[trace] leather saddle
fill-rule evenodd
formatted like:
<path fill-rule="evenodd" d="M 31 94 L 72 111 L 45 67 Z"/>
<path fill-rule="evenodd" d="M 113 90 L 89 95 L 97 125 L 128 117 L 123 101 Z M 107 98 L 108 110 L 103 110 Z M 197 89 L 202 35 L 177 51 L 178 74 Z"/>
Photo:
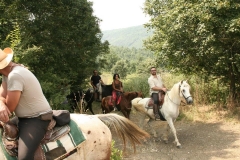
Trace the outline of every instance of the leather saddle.
<path fill-rule="evenodd" d="M 1 122 L 0 125 L 3 129 L 2 130 L 2 143 L 6 150 L 9 155 L 14 157 L 18 155 L 18 127 L 10 121 L 6 123 Z M 46 157 L 42 148 L 41 145 L 45 144 L 49 142 L 55 141 L 62 137 L 70 132 L 70 128 L 68 125 L 60 126 L 61 127 L 56 126 L 56 122 L 53 118 L 48 126 L 48 130 L 45 135 L 46 136 L 42 139 L 41 143 L 35 153 L 34 158 L 36 160 L 46 160 Z"/>
<path fill-rule="evenodd" d="M 161 91 L 159 91 L 158 94 L 159 102 L 158 107 L 159 105 L 161 109 L 161 105 L 162 106 L 164 102 L 165 92 Z M 147 106 L 145 106 L 147 107 L 145 108 L 152 109 L 154 104 L 154 101 L 151 97 L 150 99 Z"/>

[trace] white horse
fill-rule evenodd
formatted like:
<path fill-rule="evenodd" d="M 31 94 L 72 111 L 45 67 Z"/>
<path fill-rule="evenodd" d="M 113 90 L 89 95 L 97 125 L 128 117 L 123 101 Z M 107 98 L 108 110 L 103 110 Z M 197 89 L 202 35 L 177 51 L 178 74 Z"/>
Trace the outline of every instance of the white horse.
<path fill-rule="evenodd" d="M 181 81 L 173 85 L 171 90 L 167 92 L 164 98 L 164 102 L 160 110 L 159 109 L 160 112 L 167 122 L 169 126 L 166 126 L 166 131 L 164 135 L 163 134 L 163 139 L 167 144 L 168 142 L 169 128 L 170 127 L 173 133 L 175 140 L 176 146 L 181 149 L 181 145 L 178 140 L 175 127 L 174 128 L 174 123 L 177 118 L 179 114 L 179 107 L 181 102 L 181 98 L 184 98 L 188 104 L 194 103 L 192 97 L 190 93 L 190 85 L 186 82 L 188 81 Z M 136 110 L 141 112 L 144 113 L 144 114 L 141 125 L 143 122 L 146 116 L 150 117 L 149 118 L 147 125 L 148 124 L 152 130 L 155 137 L 157 137 L 156 132 L 150 124 L 155 119 L 154 117 L 153 108 L 149 109 L 148 104 L 150 98 L 136 98 L 132 100 L 132 105 Z"/>
<path fill-rule="evenodd" d="M 71 120 L 75 121 L 85 137 L 85 141 L 77 146 L 77 152 L 73 153 L 74 154 L 67 158 L 68 160 L 72 159 L 74 160 L 78 159 L 85 160 L 110 160 L 111 152 L 112 135 L 110 129 L 114 128 L 116 132 L 123 142 L 124 150 L 126 146 L 126 140 L 129 140 L 134 148 L 134 152 L 135 150 L 136 144 L 141 144 L 141 140 L 145 139 L 145 138 L 149 137 L 149 134 L 140 128 L 135 124 L 131 121 L 124 117 L 116 114 L 101 114 L 95 115 L 75 114 L 71 114 Z M 0 160 L 7 159 L 4 155 L 0 147 Z M 63 159 L 64 156 L 56 159 Z"/>

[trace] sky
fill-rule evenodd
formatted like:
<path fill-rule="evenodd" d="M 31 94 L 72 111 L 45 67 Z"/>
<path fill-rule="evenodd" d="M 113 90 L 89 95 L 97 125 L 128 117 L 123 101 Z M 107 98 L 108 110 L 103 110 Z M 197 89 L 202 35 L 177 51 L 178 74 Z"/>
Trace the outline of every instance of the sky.
<path fill-rule="evenodd" d="M 94 15 L 102 20 L 102 22 L 100 22 L 100 27 L 102 31 L 109 30 L 124 28 L 141 25 L 147 23 L 149 19 L 143 12 L 142 8 L 145 1 L 146 0 L 88 0 L 93 2 L 93 5 Z"/>

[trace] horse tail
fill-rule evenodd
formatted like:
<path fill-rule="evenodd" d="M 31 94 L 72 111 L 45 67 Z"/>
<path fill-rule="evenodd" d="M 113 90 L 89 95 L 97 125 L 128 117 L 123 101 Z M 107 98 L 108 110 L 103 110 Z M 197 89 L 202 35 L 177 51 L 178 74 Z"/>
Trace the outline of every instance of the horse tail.
<path fill-rule="evenodd" d="M 147 113 L 146 112 L 144 108 L 143 104 L 141 104 L 137 103 L 141 100 L 143 99 L 139 97 L 134 99 L 131 101 L 133 107 L 138 111 L 143 113 Z"/>
<path fill-rule="evenodd" d="M 140 140 L 150 137 L 150 135 L 145 131 L 138 127 L 138 126 L 128 119 L 122 116 L 115 114 L 100 114 L 96 116 L 109 127 L 113 127 L 115 130 L 117 134 L 121 139 L 124 144 L 124 151 L 126 147 L 126 138 L 130 140 L 131 143 L 134 148 L 134 152 L 136 152 L 136 144 L 141 144 L 141 142 Z"/>

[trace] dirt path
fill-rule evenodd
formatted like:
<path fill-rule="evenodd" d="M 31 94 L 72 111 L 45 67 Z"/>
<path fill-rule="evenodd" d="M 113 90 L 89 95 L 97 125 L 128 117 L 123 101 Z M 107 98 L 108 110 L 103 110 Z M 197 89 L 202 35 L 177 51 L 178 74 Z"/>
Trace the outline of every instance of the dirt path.
<path fill-rule="evenodd" d="M 228 122 L 207 120 L 209 121 L 205 122 L 201 121 L 195 122 L 189 122 L 177 121 L 175 124 L 179 141 L 182 145 L 182 149 L 178 149 L 172 142 L 175 140 L 171 132 L 168 145 L 166 144 L 160 139 L 162 132 L 161 128 L 164 122 L 160 122 L 158 121 L 154 122 L 154 127 L 157 131 L 158 135 L 158 138 L 154 138 L 153 136 L 141 145 L 137 145 L 137 151 L 134 155 L 133 150 L 130 144 L 127 147 L 127 151 L 124 155 L 124 160 L 227 160 L 236 160 L 240 159 L 240 122 Z M 131 114 L 131 120 L 140 126 L 139 121 L 141 115 L 133 111 Z M 122 149 L 122 144 L 116 136 L 116 135 L 113 131 L 113 139 L 116 141 L 115 146 L 120 149 Z M 146 125 L 142 128 L 151 134 L 150 128 Z M 115 112 L 121 115 L 121 112 Z"/>

